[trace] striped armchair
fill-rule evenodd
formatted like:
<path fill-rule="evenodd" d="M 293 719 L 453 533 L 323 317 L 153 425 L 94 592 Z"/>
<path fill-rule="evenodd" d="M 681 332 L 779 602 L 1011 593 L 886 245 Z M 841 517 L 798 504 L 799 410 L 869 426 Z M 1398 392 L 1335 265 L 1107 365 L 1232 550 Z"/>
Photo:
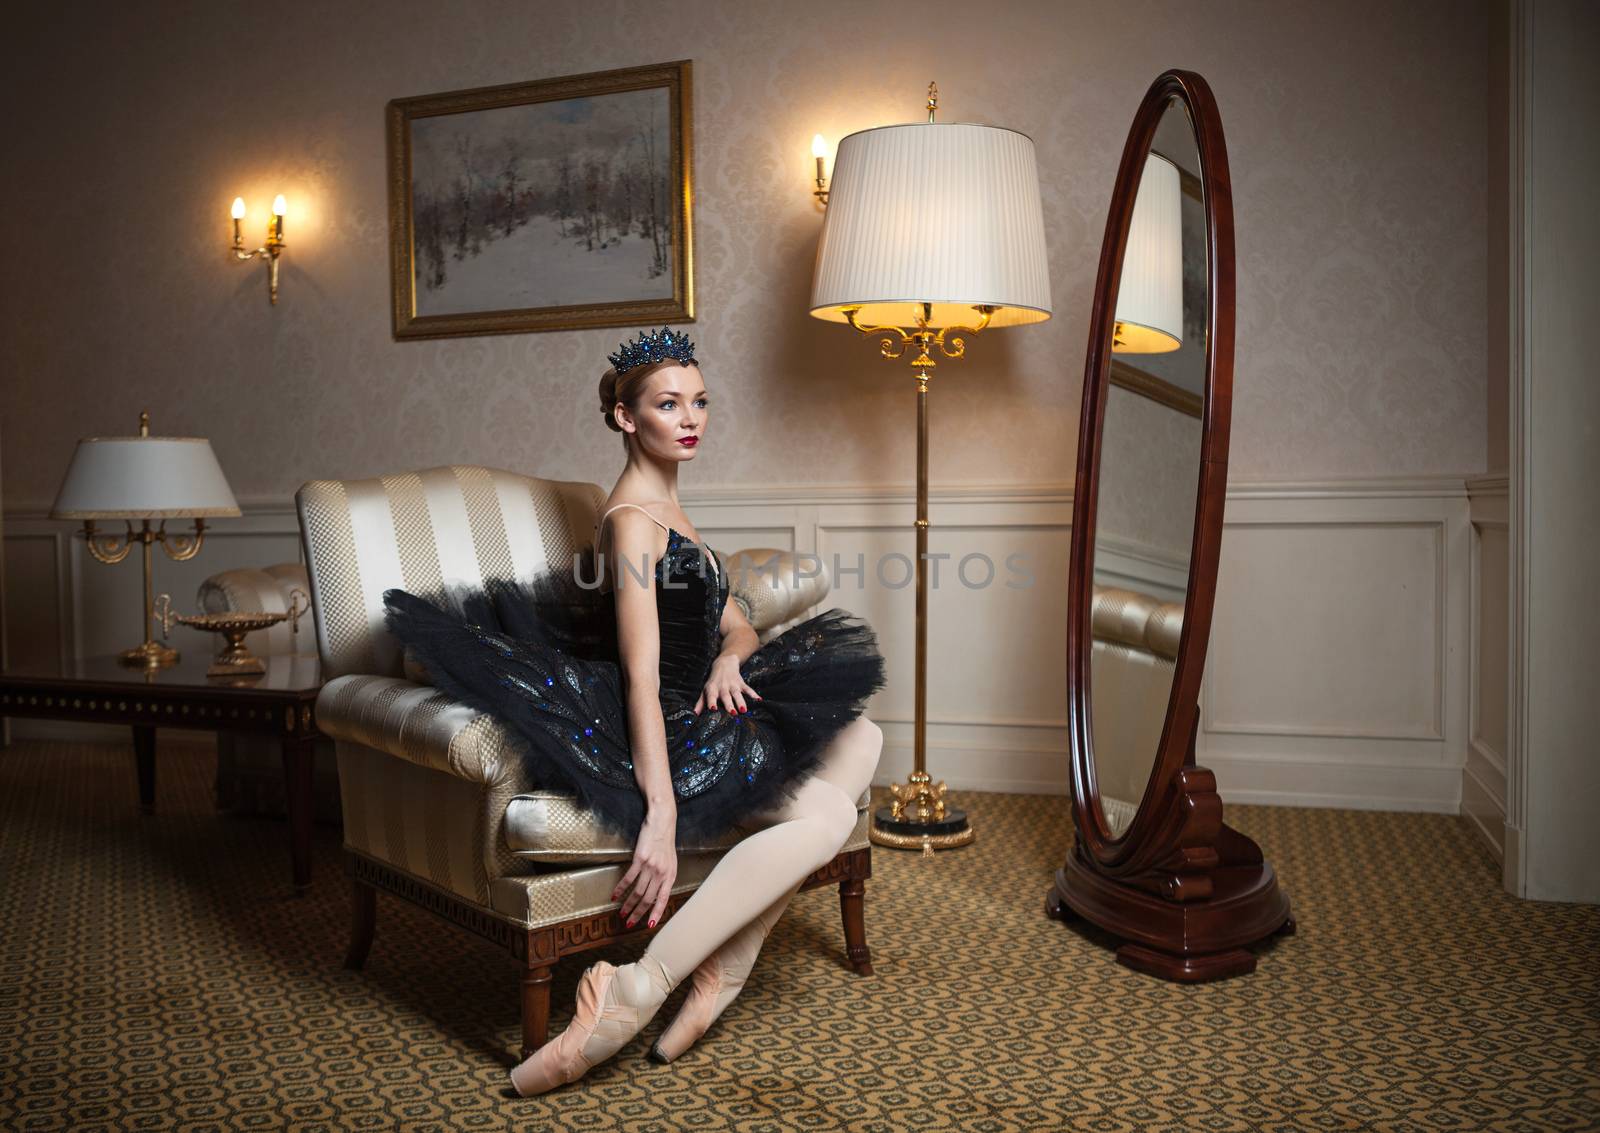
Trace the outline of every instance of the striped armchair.
<path fill-rule="evenodd" d="M 589 544 L 605 493 L 595 484 L 542 479 L 479 466 L 451 465 L 360 480 L 307 482 L 295 496 L 310 583 L 317 645 L 326 682 L 315 705 L 318 727 L 336 743 L 347 869 L 353 880 L 353 929 L 346 967 L 361 968 L 372 942 L 378 889 L 408 900 L 508 949 L 522 966 L 522 1056 L 546 1042 L 552 967 L 561 959 L 649 929 L 627 929 L 610 894 L 631 860 L 633 848 L 599 827 L 571 793 L 530 780 L 499 722 L 408 676 L 402 647 L 384 627 L 382 593 L 393 586 L 423 593 L 445 582 L 528 576 Z M 739 601 L 764 641 L 804 616 L 829 591 L 827 576 L 797 579 L 789 552 L 757 548 L 724 557 Z M 870 875 L 869 790 L 859 799 L 857 828 L 834 860 L 807 879 L 804 887 L 839 884 L 847 959 L 859 973 L 872 972 L 864 934 L 863 881 Z M 685 901 L 726 849 L 750 831 L 741 828 L 713 845 L 679 845 L 679 871 L 665 917 Z"/>

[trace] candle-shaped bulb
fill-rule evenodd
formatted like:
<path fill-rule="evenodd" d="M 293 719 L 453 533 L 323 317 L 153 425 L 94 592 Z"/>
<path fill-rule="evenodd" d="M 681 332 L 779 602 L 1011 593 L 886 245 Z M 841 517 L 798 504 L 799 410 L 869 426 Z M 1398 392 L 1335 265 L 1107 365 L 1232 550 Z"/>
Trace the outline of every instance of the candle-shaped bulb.
<path fill-rule="evenodd" d="M 282 217 L 285 212 L 285 197 L 281 194 L 277 194 L 274 199 L 272 209 L 275 216 Z"/>
<path fill-rule="evenodd" d="M 822 135 L 819 133 L 814 135 L 812 146 L 813 157 L 822 158 L 826 156 L 826 145 Z"/>
<path fill-rule="evenodd" d="M 245 203 L 242 197 L 236 197 L 233 202 L 231 208 L 231 215 L 234 220 L 238 220 L 244 217 L 245 213 Z"/>

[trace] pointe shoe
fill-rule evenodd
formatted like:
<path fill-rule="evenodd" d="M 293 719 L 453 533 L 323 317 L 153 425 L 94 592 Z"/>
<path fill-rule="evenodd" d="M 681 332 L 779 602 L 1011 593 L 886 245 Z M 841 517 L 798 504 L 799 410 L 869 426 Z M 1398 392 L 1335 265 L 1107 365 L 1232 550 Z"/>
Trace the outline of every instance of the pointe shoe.
<path fill-rule="evenodd" d="M 684 1000 L 676 1016 L 651 1047 L 647 1055 L 652 1061 L 662 1064 L 670 1063 L 699 1039 L 741 991 L 766 933 L 758 923 L 753 923 L 708 956 L 691 974 L 691 990 Z"/>
<path fill-rule="evenodd" d="M 568 1027 L 509 1072 L 512 1085 L 520 1096 L 533 1096 L 576 1079 L 621 1048 L 651 1020 L 668 993 L 660 978 L 638 963 L 617 967 L 602 960 L 586 969 L 578 985 L 576 1010 Z"/>

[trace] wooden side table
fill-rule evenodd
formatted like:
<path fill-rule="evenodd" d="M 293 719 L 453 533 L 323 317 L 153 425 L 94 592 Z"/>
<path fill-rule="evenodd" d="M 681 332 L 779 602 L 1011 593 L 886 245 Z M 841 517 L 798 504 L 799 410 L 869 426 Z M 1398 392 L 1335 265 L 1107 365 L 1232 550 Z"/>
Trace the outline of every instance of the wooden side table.
<path fill-rule="evenodd" d="M 312 791 L 316 729 L 313 704 L 322 684 L 319 660 L 313 656 L 277 656 L 261 658 L 269 671 L 258 677 L 207 678 L 211 657 L 206 649 L 190 642 L 175 665 L 149 671 L 121 665 L 113 655 L 82 658 L 63 671 L 11 667 L 0 673 L 0 717 L 41 717 L 132 726 L 141 811 L 154 812 L 157 726 L 210 730 L 267 733 L 281 738 L 284 765 L 293 885 L 303 890 L 311 880 Z"/>

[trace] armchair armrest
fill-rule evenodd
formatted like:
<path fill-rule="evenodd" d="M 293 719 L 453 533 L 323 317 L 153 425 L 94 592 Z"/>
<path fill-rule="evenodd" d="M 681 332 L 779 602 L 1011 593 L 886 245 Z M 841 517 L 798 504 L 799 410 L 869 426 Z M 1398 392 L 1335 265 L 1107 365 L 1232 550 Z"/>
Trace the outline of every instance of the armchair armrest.
<path fill-rule="evenodd" d="M 478 712 L 437 689 L 400 678 L 354 673 L 333 678 L 322 687 L 316 705 L 319 728 L 335 741 L 345 822 L 345 846 L 413 873 L 473 901 L 488 905 L 490 885 L 495 879 L 528 872 L 537 866 L 519 860 L 505 841 L 507 804 L 517 795 L 537 790 L 507 732 L 491 715 Z"/>
<path fill-rule="evenodd" d="M 520 762 L 511 757 L 504 727 L 492 717 L 465 705 L 435 688 L 398 678 L 349 673 L 325 683 L 315 703 L 319 730 L 333 738 L 355 742 L 428 769 L 442 771 L 465 780 L 499 788 L 531 789 L 532 784 L 523 783 Z"/>
<path fill-rule="evenodd" d="M 729 574 L 730 598 L 737 601 L 763 642 L 781 632 L 824 598 L 831 588 L 831 581 L 825 563 L 802 559 L 797 553 L 774 548 L 747 548 L 729 555 L 722 562 Z"/>

